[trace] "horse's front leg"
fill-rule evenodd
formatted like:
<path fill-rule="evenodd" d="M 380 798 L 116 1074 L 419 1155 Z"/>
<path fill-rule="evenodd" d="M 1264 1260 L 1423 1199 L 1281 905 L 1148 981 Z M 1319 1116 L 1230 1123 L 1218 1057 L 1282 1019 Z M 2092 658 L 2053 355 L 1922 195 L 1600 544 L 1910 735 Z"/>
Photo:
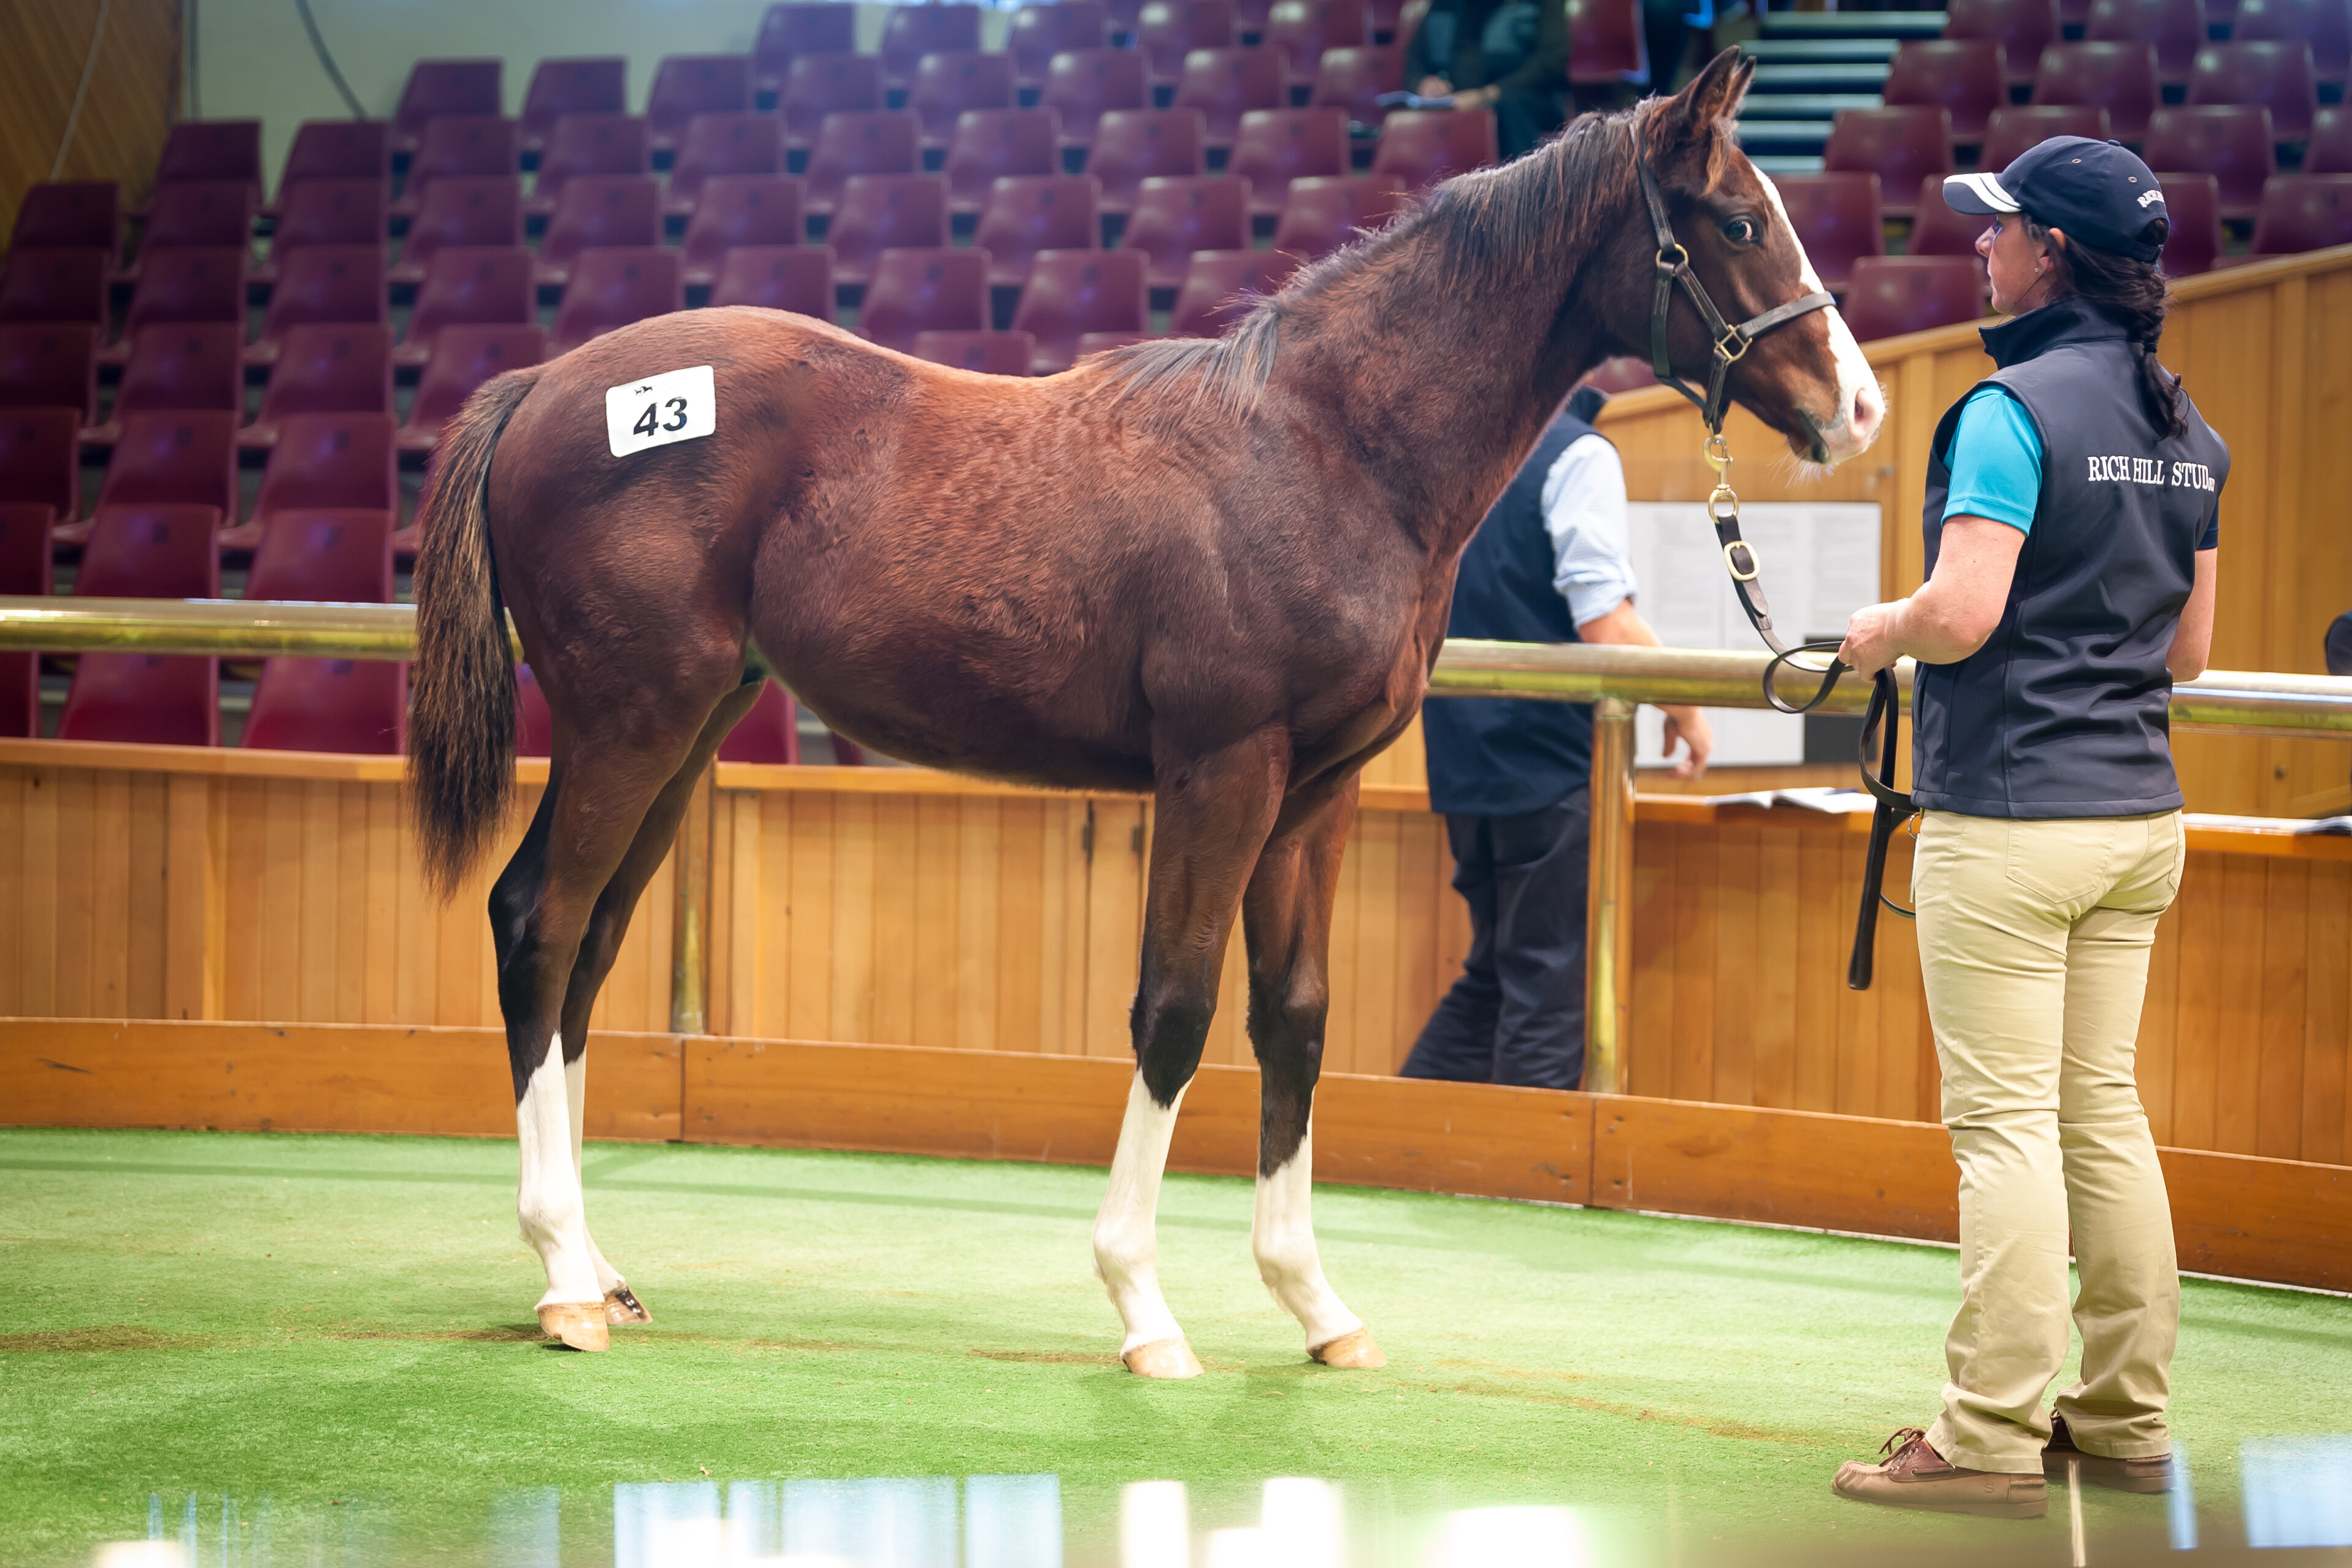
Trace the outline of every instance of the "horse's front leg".
<path fill-rule="evenodd" d="M 1177 757 L 1160 761 L 1140 975 L 1130 1022 L 1137 1064 L 1106 1195 L 1093 1234 L 1096 1267 L 1124 1322 L 1123 1363 L 1147 1377 L 1190 1377 L 1202 1370 L 1161 1294 L 1156 1270 L 1156 1206 L 1179 1105 L 1198 1064 L 1215 1005 L 1222 961 L 1243 891 L 1279 808 L 1288 764 L 1286 734 L 1274 729 L 1204 757 Z"/>
<path fill-rule="evenodd" d="M 1262 1077 L 1261 1138 L 1251 1244 L 1262 1278 L 1277 1301 L 1301 1322 L 1311 1358 L 1335 1367 L 1374 1368 L 1387 1362 L 1368 1330 L 1330 1289 L 1320 1265 L 1311 1218 L 1312 1100 L 1319 1071 L 1328 1002 L 1328 958 L 1332 911 L 1345 843 L 1355 814 L 1358 783 L 1352 776 L 1318 811 L 1276 834 L 1267 847 L 1244 894 L 1244 914 L 1250 989 L 1249 1030 Z"/>

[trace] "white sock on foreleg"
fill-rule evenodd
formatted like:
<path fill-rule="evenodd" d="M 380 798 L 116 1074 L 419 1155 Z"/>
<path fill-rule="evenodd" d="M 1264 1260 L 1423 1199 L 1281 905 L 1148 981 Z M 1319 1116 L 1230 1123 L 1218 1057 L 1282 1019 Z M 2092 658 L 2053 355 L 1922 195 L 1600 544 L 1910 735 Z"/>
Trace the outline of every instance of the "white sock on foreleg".
<path fill-rule="evenodd" d="M 1183 1337 L 1181 1329 L 1166 1304 L 1156 1276 L 1156 1206 L 1182 1092 L 1165 1108 L 1155 1103 L 1139 1071 L 1132 1081 L 1106 1195 L 1092 1233 L 1096 1267 L 1127 1329 L 1121 1354 L 1148 1343 Z"/>
<path fill-rule="evenodd" d="M 1277 1302 L 1302 1323 L 1310 1350 L 1362 1329 L 1362 1322 L 1342 1303 L 1325 1280 L 1313 1232 L 1311 1213 L 1312 1125 L 1291 1157 L 1270 1175 L 1260 1175 L 1255 1186 L 1252 1246 L 1262 1279 Z"/>

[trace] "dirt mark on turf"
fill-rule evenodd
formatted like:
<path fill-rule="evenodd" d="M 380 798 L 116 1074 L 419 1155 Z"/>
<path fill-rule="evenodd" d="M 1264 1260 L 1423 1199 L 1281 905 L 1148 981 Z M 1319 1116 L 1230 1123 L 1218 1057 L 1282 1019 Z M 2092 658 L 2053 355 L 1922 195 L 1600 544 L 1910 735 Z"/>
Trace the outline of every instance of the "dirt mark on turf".
<path fill-rule="evenodd" d="M 26 1354 L 68 1352 L 93 1353 L 127 1352 L 201 1347 L 213 1342 L 203 1337 L 170 1333 L 139 1325 L 119 1324 L 74 1329 L 8 1334 L 0 1334 L 0 1354 Z"/>
<path fill-rule="evenodd" d="M 1100 1365 L 1118 1364 L 1118 1357 L 1103 1353 L 1087 1353 L 1026 1351 L 973 1347 L 965 1353 L 968 1357 L 1007 1363 L 1059 1364 Z"/>
<path fill-rule="evenodd" d="M 1464 1381 L 1451 1384 L 1406 1384 L 1417 1391 L 1436 1396 L 1461 1395 L 1570 1408 L 1643 1421 L 1663 1422 L 1730 1439 L 1818 1447 L 1826 1446 L 1830 1440 L 1814 1432 L 1765 1427 L 1747 1423 L 1546 1390 Z M 1516 1374 L 1522 1376 L 1561 1375 L 1565 1375 Z"/>

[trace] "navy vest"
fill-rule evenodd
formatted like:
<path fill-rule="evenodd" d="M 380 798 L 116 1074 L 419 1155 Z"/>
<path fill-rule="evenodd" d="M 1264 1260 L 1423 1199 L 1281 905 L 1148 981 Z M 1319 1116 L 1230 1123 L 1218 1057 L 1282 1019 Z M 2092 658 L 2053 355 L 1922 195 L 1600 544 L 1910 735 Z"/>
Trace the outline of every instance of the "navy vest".
<path fill-rule="evenodd" d="M 1591 706 L 1537 700 L 1432 696 L 1423 707 L 1432 807 L 1440 813 L 1505 816 L 1541 810 L 1590 784 Z M 1553 583 L 1557 558 L 1542 516 L 1542 491 L 1550 469 L 1570 444 L 1593 429 L 1574 413 L 1561 413 L 1475 531 L 1458 566 L 1447 636 L 1531 643 L 1579 642 L 1570 607 Z"/>
<path fill-rule="evenodd" d="M 2165 662 L 2193 582 L 2195 552 L 2209 542 L 2230 453 L 2192 406 L 2182 436 L 2159 439 L 2137 396 L 2137 350 L 2119 324 L 2075 300 L 2063 299 L 1981 332 L 1998 370 L 1986 380 L 2022 405 L 2042 435 L 2045 455 L 2038 506 L 1998 628 L 1979 652 L 1956 664 L 1920 667 L 1915 696 L 1914 795 L 1923 807 L 1990 818 L 2046 819 L 2152 814 L 2183 805 L 2168 745 L 2169 676 Z M 1931 444 L 1924 521 L 1927 570 L 1934 571 L 1950 476 L 1945 458 L 1961 408 L 1958 402 L 1943 416 Z"/>

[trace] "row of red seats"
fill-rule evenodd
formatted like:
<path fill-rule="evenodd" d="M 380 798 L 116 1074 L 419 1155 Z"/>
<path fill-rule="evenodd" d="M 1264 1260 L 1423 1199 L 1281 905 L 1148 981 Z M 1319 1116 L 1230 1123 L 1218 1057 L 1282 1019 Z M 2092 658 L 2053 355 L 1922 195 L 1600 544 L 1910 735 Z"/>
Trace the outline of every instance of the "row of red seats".
<path fill-rule="evenodd" d="M 1942 37 L 1948 40 L 1983 40 L 2003 47 L 2007 81 L 2019 87 L 2034 78 L 2043 50 L 2074 28 L 2087 43 L 2150 44 L 2157 51 L 2159 81 L 2176 86 L 2192 79 L 2199 54 L 2223 30 L 2230 43 L 2302 43 L 2309 47 L 2319 80 L 2341 83 L 2352 67 L 2352 0 L 2236 0 L 2234 5 L 2197 0 L 1948 0 Z"/>

